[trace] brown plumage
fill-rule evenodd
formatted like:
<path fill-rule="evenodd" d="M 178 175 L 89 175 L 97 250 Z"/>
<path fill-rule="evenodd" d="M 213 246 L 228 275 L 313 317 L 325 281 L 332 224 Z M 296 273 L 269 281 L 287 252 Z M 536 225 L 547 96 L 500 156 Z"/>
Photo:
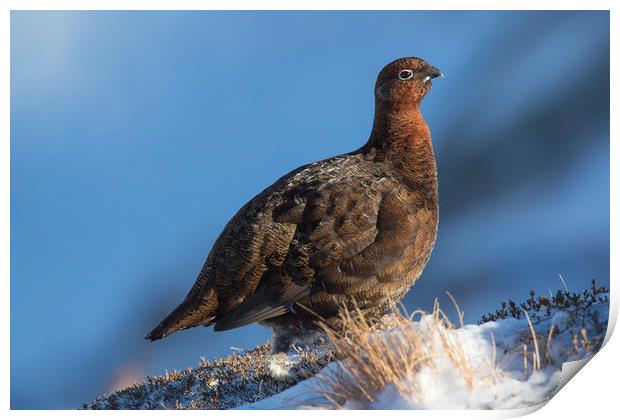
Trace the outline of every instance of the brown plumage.
<path fill-rule="evenodd" d="M 247 203 L 228 223 L 214 245 L 194 285 L 183 302 L 145 338 L 155 341 L 175 331 L 201 325 L 213 325 L 216 332 L 258 322 L 274 328 L 274 352 L 286 351 L 295 338 L 314 328 L 318 315 L 328 322 L 336 322 L 339 308 L 354 302 L 371 317 L 382 315 L 405 294 L 419 277 L 429 258 L 435 242 L 439 214 L 436 166 L 429 129 L 420 112 L 420 103 L 431 88 L 432 79 L 443 74 L 420 58 L 400 58 L 389 64 L 380 72 L 375 87 L 375 116 L 371 135 L 366 144 L 356 151 L 303 166 L 282 177 Z"/>

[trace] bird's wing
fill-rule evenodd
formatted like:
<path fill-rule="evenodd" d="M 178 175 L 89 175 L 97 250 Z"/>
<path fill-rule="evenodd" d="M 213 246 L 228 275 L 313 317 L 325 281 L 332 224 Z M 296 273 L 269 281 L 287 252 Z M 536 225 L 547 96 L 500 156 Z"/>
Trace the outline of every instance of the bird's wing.
<path fill-rule="evenodd" d="M 216 322 L 216 329 L 228 329 L 272 318 L 290 312 L 296 303 L 322 314 L 333 312 L 352 298 L 361 305 L 375 306 L 386 301 L 396 301 L 412 285 L 412 273 L 419 273 L 428 257 L 426 244 L 433 242 L 436 235 L 434 213 L 426 207 L 427 199 L 422 192 L 413 192 L 381 166 L 346 157 L 329 163 L 329 167 L 317 168 L 317 164 L 310 166 L 308 170 L 285 180 L 284 186 L 262 208 L 262 214 L 269 214 L 269 231 L 286 232 L 287 237 L 273 235 L 263 236 L 262 249 L 275 249 L 274 240 L 280 245 L 279 252 L 264 255 L 259 261 L 261 269 L 256 289 L 239 299 L 239 303 Z"/>
<path fill-rule="evenodd" d="M 309 297 L 316 289 L 316 279 L 321 267 L 353 257 L 373 243 L 377 235 L 377 216 L 383 191 L 387 189 L 381 187 L 385 180 L 362 179 L 358 176 L 344 176 L 330 182 L 324 179 L 305 175 L 304 182 L 293 182 L 279 194 L 278 205 L 274 207 L 266 206 L 271 215 L 271 223 L 283 229 L 290 228 L 291 236 L 286 242 L 286 252 L 279 257 L 259 261 L 267 267 L 261 274 L 260 283 L 256 291 L 246 296 L 238 295 L 240 305 L 215 320 L 215 330 L 225 330 L 276 317 L 292 311 L 295 303 Z"/>
<path fill-rule="evenodd" d="M 292 208 L 286 213 L 280 216 L 280 220 L 297 222 L 304 237 L 292 250 L 307 258 L 316 285 L 309 296 L 303 297 L 299 302 L 317 312 L 325 314 L 336 311 L 341 304 L 349 302 L 353 298 L 361 306 L 374 306 L 399 299 L 415 280 L 412 275 L 420 272 L 428 257 L 426 251 L 436 235 L 435 214 L 425 205 L 428 201 L 422 193 L 413 192 L 391 176 L 381 177 L 351 177 L 327 184 L 315 191 L 302 208 Z M 303 261 L 292 265 L 303 267 Z"/>
<path fill-rule="evenodd" d="M 310 288 L 304 285 L 299 285 L 293 282 L 289 282 L 274 295 L 274 288 L 272 284 L 264 283 L 237 308 L 218 319 L 214 326 L 214 331 L 223 331 L 239 327 L 264 320 L 270 319 L 291 312 L 293 304 L 310 293 Z"/>

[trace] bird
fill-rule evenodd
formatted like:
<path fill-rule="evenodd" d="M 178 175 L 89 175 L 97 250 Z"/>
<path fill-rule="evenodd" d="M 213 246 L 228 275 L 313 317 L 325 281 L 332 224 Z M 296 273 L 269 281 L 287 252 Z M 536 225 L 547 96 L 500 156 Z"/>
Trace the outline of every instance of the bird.
<path fill-rule="evenodd" d="M 228 222 L 214 244 L 194 284 L 183 301 L 144 338 L 154 342 L 174 332 L 197 326 L 213 326 L 216 332 L 257 323 L 272 328 L 271 354 L 285 353 L 296 343 L 319 328 L 320 322 L 336 325 L 343 308 L 359 308 L 370 319 L 376 319 L 389 312 L 419 278 L 430 257 L 436 241 L 439 219 L 439 203 L 437 167 L 429 128 L 420 111 L 421 102 L 431 89 L 433 80 L 444 75 L 435 67 L 418 57 L 403 57 L 389 63 L 378 74 L 374 88 L 375 108 L 372 130 L 366 143 L 356 150 L 299 167 L 280 178 L 244 205 Z"/>

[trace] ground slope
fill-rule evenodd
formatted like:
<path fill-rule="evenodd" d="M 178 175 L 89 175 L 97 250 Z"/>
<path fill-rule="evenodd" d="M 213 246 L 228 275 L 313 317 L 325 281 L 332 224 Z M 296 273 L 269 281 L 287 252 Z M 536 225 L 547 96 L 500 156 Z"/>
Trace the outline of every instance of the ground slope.
<path fill-rule="evenodd" d="M 608 290 L 596 287 L 593 281 L 592 288 L 579 293 L 559 291 L 554 295 L 536 297 L 533 292 L 528 300 L 520 304 L 510 301 L 504 302 L 496 312 L 485 315 L 477 325 L 454 326 L 436 313 L 423 315 L 416 319 L 386 317 L 377 332 L 347 339 L 348 347 L 337 344 L 338 351 L 347 357 L 335 359 L 329 341 L 335 342 L 333 337 L 318 336 L 302 348 L 298 347 L 283 359 L 270 359 L 268 343 L 252 350 L 209 362 L 203 361 L 199 367 L 155 377 L 84 405 L 88 409 L 200 409 L 255 408 L 264 409 L 309 407 L 350 408 L 479 408 L 521 408 L 546 402 L 558 390 L 563 362 L 579 360 L 594 354 L 603 343 L 607 326 L 609 307 Z M 384 349 L 401 350 L 398 357 Z M 389 364 L 399 365 L 393 373 Z"/>

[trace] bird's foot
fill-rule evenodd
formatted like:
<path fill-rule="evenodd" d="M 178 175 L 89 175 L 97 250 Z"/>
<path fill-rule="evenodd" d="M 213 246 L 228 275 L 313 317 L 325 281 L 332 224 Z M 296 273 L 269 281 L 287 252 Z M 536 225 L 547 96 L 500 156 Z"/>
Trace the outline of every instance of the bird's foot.
<path fill-rule="evenodd" d="M 266 366 L 272 378 L 279 381 L 287 381 L 292 378 L 291 371 L 292 368 L 301 362 L 301 355 L 294 353 L 287 353 L 282 352 L 273 354 L 266 359 Z"/>

